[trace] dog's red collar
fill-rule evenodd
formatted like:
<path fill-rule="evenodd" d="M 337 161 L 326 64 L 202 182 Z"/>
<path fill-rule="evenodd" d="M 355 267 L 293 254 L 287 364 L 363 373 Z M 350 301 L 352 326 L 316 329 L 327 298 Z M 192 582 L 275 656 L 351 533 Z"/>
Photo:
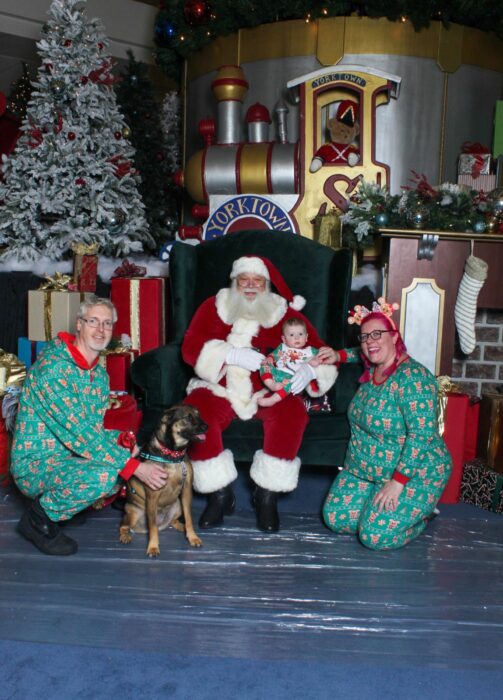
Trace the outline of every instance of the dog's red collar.
<path fill-rule="evenodd" d="M 186 451 L 185 449 L 181 450 L 172 450 L 164 446 L 160 445 L 159 446 L 159 451 L 164 455 L 173 458 L 181 458 L 185 456 Z"/>

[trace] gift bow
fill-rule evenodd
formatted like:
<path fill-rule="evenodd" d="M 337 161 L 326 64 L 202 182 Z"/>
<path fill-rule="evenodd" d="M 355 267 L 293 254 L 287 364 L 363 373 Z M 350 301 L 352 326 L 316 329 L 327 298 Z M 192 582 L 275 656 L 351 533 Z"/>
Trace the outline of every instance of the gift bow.
<path fill-rule="evenodd" d="M 480 176 L 484 161 L 483 154 L 487 154 L 490 153 L 490 149 L 478 142 L 473 142 L 465 141 L 462 146 L 462 152 L 471 155 L 473 159 L 473 163 L 471 172 L 471 176 L 475 179 Z"/>
<path fill-rule="evenodd" d="M 87 244 L 80 242 L 72 242 L 71 247 L 73 253 L 81 256 L 88 255 L 97 255 L 99 248 L 99 243 Z"/>
<path fill-rule="evenodd" d="M 26 365 L 18 359 L 16 355 L 4 351 L 0 348 L 0 396 L 2 396 L 12 387 L 20 387 L 23 383 L 26 377 Z"/>
<path fill-rule="evenodd" d="M 50 291 L 75 291 L 76 287 L 73 283 L 72 277 L 69 275 L 56 272 L 54 276 L 45 275 L 46 281 L 40 285 L 39 290 Z"/>
<path fill-rule="evenodd" d="M 462 393 L 460 388 L 455 384 L 452 381 L 449 376 L 437 376 L 438 386 L 438 398 L 437 402 L 438 422 L 439 433 L 441 437 L 445 431 L 445 420 L 448 396 L 446 395 L 449 393 Z"/>
<path fill-rule="evenodd" d="M 129 278 L 132 277 L 141 277 L 145 276 L 147 272 L 147 268 L 143 266 L 139 266 L 132 263 L 126 258 L 122 262 L 120 266 L 115 269 L 114 272 L 113 277 Z"/>

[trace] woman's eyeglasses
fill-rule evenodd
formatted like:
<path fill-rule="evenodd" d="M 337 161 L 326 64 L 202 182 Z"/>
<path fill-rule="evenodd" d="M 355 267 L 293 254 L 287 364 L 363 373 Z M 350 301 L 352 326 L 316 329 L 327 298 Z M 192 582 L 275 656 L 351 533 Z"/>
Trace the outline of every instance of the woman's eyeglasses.
<path fill-rule="evenodd" d="M 106 330 L 113 330 L 113 321 L 108 320 L 102 321 L 94 317 L 89 318 L 80 318 L 80 320 L 88 324 L 92 328 L 98 328 L 102 327 Z"/>
<path fill-rule="evenodd" d="M 375 330 L 369 333 L 364 333 L 358 336 L 359 342 L 363 343 L 367 342 L 369 338 L 373 340 L 380 340 L 383 333 L 394 332 L 391 330 Z"/>

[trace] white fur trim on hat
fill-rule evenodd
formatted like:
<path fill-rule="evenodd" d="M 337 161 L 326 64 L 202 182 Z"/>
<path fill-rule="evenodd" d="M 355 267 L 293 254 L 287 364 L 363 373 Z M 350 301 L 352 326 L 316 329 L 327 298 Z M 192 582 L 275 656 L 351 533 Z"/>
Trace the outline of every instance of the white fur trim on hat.
<path fill-rule="evenodd" d="M 297 457 L 292 460 L 283 459 L 266 454 L 263 450 L 259 450 L 255 453 L 250 470 L 250 476 L 257 485 L 265 489 L 275 492 L 289 492 L 294 490 L 297 486 L 301 463 L 300 458 Z"/>
<path fill-rule="evenodd" d="M 193 486 L 196 491 L 202 493 L 211 493 L 228 485 L 236 479 L 238 475 L 234 462 L 233 456 L 231 450 L 225 450 L 217 456 L 206 460 L 192 460 L 193 472 Z"/>
<path fill-rule="evenodd" d="M 243 273 L 260 275 L 264 277 L 265 279 L 270 280 L 269 272 L 263 261 L 259 257 L 244 256 L 234 261 L 232 268 L 230 277 L 233 279 Z"/>
<path fill-rule="evenodd" d="M 289 304 L 289 306 L 295 310 L 299 311 L 303 309 L 306 303 L 306 299 L 300 295 L 294 295 L 293 299 Z"/>

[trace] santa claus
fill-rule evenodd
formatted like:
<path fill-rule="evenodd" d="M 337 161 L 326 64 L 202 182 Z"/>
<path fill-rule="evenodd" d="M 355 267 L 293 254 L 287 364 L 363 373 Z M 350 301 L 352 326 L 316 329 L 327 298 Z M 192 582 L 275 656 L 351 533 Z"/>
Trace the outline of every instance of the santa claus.
<path fill-rule="evenodd" d="M 221 289 L 216 295 L 204 301 L 195 314 L 185 336 L 182 347 L 183 360 L 194 367 L 196 376 L 188 383 L 186 403 L 196 407 L 209 427 L 205 442 L 192 446 L 190 454 L 194 471 L 194 489 L 208 495 L 208 502 L 198 524 L 202 529 L 217 526 L 235 509 L 235 498 L 231 485 L 237 476 L 232 452 L 223 448 L 222 433 L 235 417 L 245 420 L 255 418 L 262 421 L 264 436 L 263 449 L 255 453 L 249 474 L 255 484 L 253 500 L 257 515 L 257 524 L 261 530 L 272 532 L 279 530 L 277 493 L 293 491 L 297 486 L 300 464 L 297 455 L 308 419 L 304 403 L 299 395 L 305 389 L 313 396 L 326 394 L 337 378 L 336 353 L 323 343 L 313 326 L 300 312 L 306 301 L 300 296 L 294 297 L 279 272 L 269 260 L 255 256 L 244 256 L 234 262 L 231 272 L 231 287 Z M 259 368 L 266 355 L 281 343 L 282 323 L 292 317 L 302 319 L 306 324 L 310 345 L 319 348 L 320 365 L 314 368 L 305 363 L 296 372 L 292 381 L 292 393 L 279 403 L 268 407 L 258 407 L 257 398 L 267 392 L 260 379 Z"/>

